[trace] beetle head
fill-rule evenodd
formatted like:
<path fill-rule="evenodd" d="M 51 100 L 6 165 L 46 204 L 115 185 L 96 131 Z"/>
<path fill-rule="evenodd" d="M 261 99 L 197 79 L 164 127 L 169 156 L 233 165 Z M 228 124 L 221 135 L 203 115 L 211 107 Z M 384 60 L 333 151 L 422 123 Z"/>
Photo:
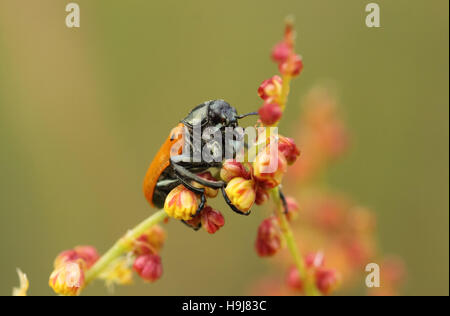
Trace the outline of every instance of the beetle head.
<path fill-rule="evenodd" d="M 209 109 L 209 116 L 211 123 L 216 124 L 221 124 L 224 126 L 235 127 L 239 124 L 237 123 L 238 117 L 236 109 L 228 103 L 223 100 L 215 100 L 210 102 Z"/>

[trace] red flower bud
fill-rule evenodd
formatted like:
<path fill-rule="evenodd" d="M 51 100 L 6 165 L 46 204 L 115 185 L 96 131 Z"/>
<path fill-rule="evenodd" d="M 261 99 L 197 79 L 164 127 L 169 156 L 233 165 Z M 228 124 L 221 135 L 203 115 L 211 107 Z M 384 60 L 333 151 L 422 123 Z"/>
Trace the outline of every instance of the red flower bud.
<path fill-rule="evenodd" d="M 203 210 L 201 214 L 201 220 L 202 226 L 208 233 L 213 234 L 223 226 L 224 226 L 225 222 L 223 215 L 218 211 L 211 208 L 212 207 L 206 206 Z"/>
<path fill-rule="evenodd" d="M 295 76 L 299 75 L 303 68 L 303 63 L 302 58 L 298 55 L 293 55 L 283 62 L 279 64 L 279 69 L 280 73 L 284 75 Z"/>
<path fill-rule="evenodd" d="M 339 277 L 336 271 L 331 269 L 320 268 L 315 272 L 316 284 L 316 285 L 319 290 L 323 295 L 327 295 L 333 291 L 337 286 L 339 281 Z"/>
<path fill-rule="evenodd" d="M 281 63 L 286 61 L 290 55 L 292 50 L 289 44 L 284 41 L 277 43 L 274 47 L 273 47 L 271 56 L 274 61 L 278 63 Z"/>
<path fill-rule="evenodd" d="M 278 122 L 281 118 L 282 114 L 282 110 L 279 105 L 278 105 L 274 103 L 266 103 L 259 109 L 258 113 L 260 117 L 261 121 L 264 125 L 269 126 L 273 125 Z"/>
<path fill-rule="evenodd" d="M 134 252 L 136 255 L 149 254 L 156 254 L 160 251 L 164 244 L 166 237 L 166 233 L 164 229 L 158 225 L 155 225 L 150 228 L 143 234 L 135 240 L 134 245 Z"/>
<path fill-rule="evenodd" d="M 275 100 L 280 96 L 282 89 L 282 78 L 277 75 L 276 75 L 271 78 L 263 81 L 259 88 L 258 89 L 258 95 L 265 101 L 270 101 Z"/>
<path fill-rule="evenodd" d="M 285 157 L 288 164 L 289 165 L 291 165 L 296 161 L 300 154 L 300 150 L 297 147 L 293 139 L 291 138 L 285 137 L 280 135 L 278 141 L 278 148 L 281 154 L 282 153 Z"/>
<path fill-rule="evenodd" d="M 84 260 L 87 269 L 88 269 L 93 266 L 100 257 L 95 247 L 89 246 L 78 246 L 74 248 L 74 250 L 81 259 Z"/>
<path fill-rule="evenodd" d="M 315 253 L 308 253 L 305 258 L 305 263 L 308 268 L 318 268 L 323 266 L 324 262 L 324 256 L 322 252 L 319 252 Z"/>
<path fill-rule="evenodd" d="M 163 273 L 163 269 L 160 256 L 151 254 L 143 255 L 136 258 L 133 265 L 133 269 L 137 272 L 142 279 L 149 282 L 153 282 L 159 279 Z"/>
<path fill-rule="evenodd" d="M 261 257 L 265 257 L 272 256 L 280 250 L 282 246 L 282 241 L 280 229 L 277 221 L 275 217 L 270 217 L 262 221 L 258 229 L 257 238 L 255 243 L 255 247 L 257 254 Z"/>
<path fill-rule="evenodd" d="M 239 177 L 249 180 L 251 176 L 250 172 L 245 168 L 244 164 L 243 164 L 232 159 L 228 159 L 223 162 L 222 167 L 220 172 L 220 176 L 222 180 L 228 183 L 230 181 L 234 178 Z"/>
<path fill-rule="evenodd" d="M 89 269 L 100 257 L 97 251 L 94 247 L 90 246 L 78 246 L 73 249 L 63 251 L 57 256 L 54 262 L 54 267 L 57 268 L 63 264 L 70 262 L 78 261 L 82 263 L 85 268 Z"/>
<path fill-rule="evenodd" d="M 294 290 L 299 292 L 303 292 L 304 288 L 304 283 L 302 279 L 300 277 L 299 272 L 297 267 L 291 267 L 288 271 L 287 277 L 286 278 L 286 282 L 289 287 Z"/>
<path fill-rule="evenodd" d="M 150 245 L 157 251 L 159 251 L 163 246 L 167 235 L 165 230 L 160 226 L 158 225 L 154 225 L 156 226 L 151 227 L 147 233 L 147 239 Z"/>
<path fill-rule="evenodd" d="M 56 258 L 54 262 L 54 267 L 55 269 L 68 262 L 73 262 L 79 259 L 80 258 L 76 251 L 72 249 L 68 250 L 66 250 L 60 253 Z"/>
<path fill-rule="evenodd" d="M 202 216 L 198 215 L 189 220 L 185 221 L 188 225 L 195 229 L 197 229 L 201 228 L 201 217 Z"/>

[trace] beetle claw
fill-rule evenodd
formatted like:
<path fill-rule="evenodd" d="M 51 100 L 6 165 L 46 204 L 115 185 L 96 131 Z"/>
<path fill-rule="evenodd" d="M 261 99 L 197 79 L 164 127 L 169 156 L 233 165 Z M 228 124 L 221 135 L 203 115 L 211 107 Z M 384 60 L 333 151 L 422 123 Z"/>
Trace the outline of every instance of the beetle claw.
<path fill-rule="evenodd" d="M 200 222 L 197 226 L 193 226 L 188 223 L 184 220 L 181 220 L 181 222 L 187 226 L 195 231 L 198 231 L 202 226 Z"/>
<path fill-rule="evenodd" d="M 237 208 L 231 201 L 225 191 L 225 188 L 223 187 L 222 186 L 221 191 L 225 201 L 227 204 L 231 209 L 231 210 L 240 215 L 247 216 L 251 214 L 251 211 L 245 212 L 242 211 Z"/>

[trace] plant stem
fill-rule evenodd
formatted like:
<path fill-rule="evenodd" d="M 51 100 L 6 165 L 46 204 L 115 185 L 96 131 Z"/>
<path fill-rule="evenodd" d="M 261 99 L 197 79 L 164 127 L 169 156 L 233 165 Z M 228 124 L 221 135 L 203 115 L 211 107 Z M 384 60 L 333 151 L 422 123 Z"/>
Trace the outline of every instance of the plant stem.
<path fill-rule="evenodd" d="M 300 277 L 305 283 L 305 294 L 308 296 L 320 296 L 320 292 L 319 292 L 310 276 L 307 272 L 303 258 L 296 243 L 295 239 L 284 211 L 283 205 L 280 198 L 279 189 L 278 187 L 271 190 L 272 198 L 276 205 L 276 212 L 279 222 L 282 233 L 287 245 L 288 250 L 293 258 Z"/>
<path fill-rule="evenodd" d="M 167 216 L 164 210 L 160 210 L 149 217 L 143 221 L 131 230 L 130 230 L 113 245 L 86 273 L 86 285 L 95 279 L 104 270 L 117 258 L 129 250 L 132 243 L 136 239 L 143 234 L 146 230 L 160 222 L 164 220 Z"/>
<path fill-rule="evenodd" d="M 292 78 L 290 75 L 283 75 L 282 78 L 282 86 L 281 93 L 278 99 L 279 106 L 281 107 L 282 111 L 284 111 L 287 102 L 287 98 L 289 94 L 290 89 L 290 85 Z"/>

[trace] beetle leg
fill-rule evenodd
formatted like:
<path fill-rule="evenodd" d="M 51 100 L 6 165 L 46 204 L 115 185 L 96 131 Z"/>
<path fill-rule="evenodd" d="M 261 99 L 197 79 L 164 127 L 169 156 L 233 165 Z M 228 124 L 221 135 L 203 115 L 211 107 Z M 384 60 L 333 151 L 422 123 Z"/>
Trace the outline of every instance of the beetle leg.
<path fill-rule="evenodd" d="M 205 207 L 206 201 L 206 197 L 204 191 L 206 190 L 203 188 L 198 188 L 194 186 L 181 176 L 178 174 L 176 174 L 176 176 L 182 183 L 186 188 L 195 193 L 200 195 L 201 199 L 200 203 L 193 217 L 197 216 L 203 209 Z"/>
<path fill-rule="evenodd" d="M 183 167 L 175 163 L 171 160 L 172 165 L 174 170 L 177 175 L 183 178 L 190 179 L 188 180 L 194 181 L 204 186 L 215 189 L 219 189 L 224 187 L 225 186 L 225 182 L 221 181 L 213 181 L 207 180 L 195 174 Z"/>
<path fill-rule="evenodd" d="M 180 221 L 187 226 L 195 231 L 198 231 L 202 226 L 200 222 L 199 225 L 195 227 L 193 226 L 192 226 L 185 221 L 183 220 Z"/>
<path fill-rule="evenodd" d="M 192 157 L 189 155 L 177 155 L 170 158 L 171 163 L 177 165 L 182 166 L 185 164 L 189 166 L 189 167 L 200 168 L 206 168 L 206 169 L 214 167 L 220 167 L 222 164 L 222 162 L 215 162 L 217 161 L 209 162 L 200 161 L 198 162 L 194 162 L 192 161 Z"/>
<path fill-rule="evenodd" d="M 286 199 L 282 191 L 281 190 L 280 188 L 279 190 L 279 195 L 283 205 L 284 210 L 284 214 L 287 214 L 288 212 L 288 207 Z"/>
<path fill-rule="evenodd" d="M 225 188 L 223 187 L 222 186 L 221 191 L 225 201 L 227 204 L 232 210 L 233 211 L 238 214 L 246 216 L 250 215 L 251 211 L 247 212 L 243 212 L 236 207 L 231 201 L 225 191 Z"/>
<path fill-rule="evenodd" d="M 204 209 L 206 202 L 206 198 L 204 193 L 202 193 L 201 196 L 201 201 L 195 214 L 193 217 L 195 217 Z"/>
<path fill-rule="evenodd" d="M 173 187 L 178 186 L 176 185 L 180 183 L 180 180 L 178 179 L 165 179 L 163 180 L 159 180 L 156 184 L 156 188 L 164 188 L 172 186 Z"/>
<path fill-rule="evenodd" d="M 204 188 L 198 188 L 194 186 L 187 180 L 183 178 L 183 176 L 176 173 L 175 175 L 180 182 L 188 189 L 193 192 L 197 194 L 204 194 Z"/>
<path fill-rule="evenodd" d="M 193 187 L 195 192 L 199 189 L 194 187 L 189 183 L 187 183 L 186 179 L 193 181 L 210 188 L 217 189 L 221 189 L 221 191 L 225 201 L 228 205 L 235 213 L 246 216 L 250 215 L 251 211 L 247 212 L 243 212 L 236 207 L 231 201 L 225 191 L 225 187 L 226 183 L 222 181 L 210 181 L 202 178 L 183 167 L 174 163 L 171 158 L 171 162 L 174 170 L 177 177 L 186 187 L 190 189 Z M 202 198 L 204 198 L 204 193 L 202 193 Z"/>

